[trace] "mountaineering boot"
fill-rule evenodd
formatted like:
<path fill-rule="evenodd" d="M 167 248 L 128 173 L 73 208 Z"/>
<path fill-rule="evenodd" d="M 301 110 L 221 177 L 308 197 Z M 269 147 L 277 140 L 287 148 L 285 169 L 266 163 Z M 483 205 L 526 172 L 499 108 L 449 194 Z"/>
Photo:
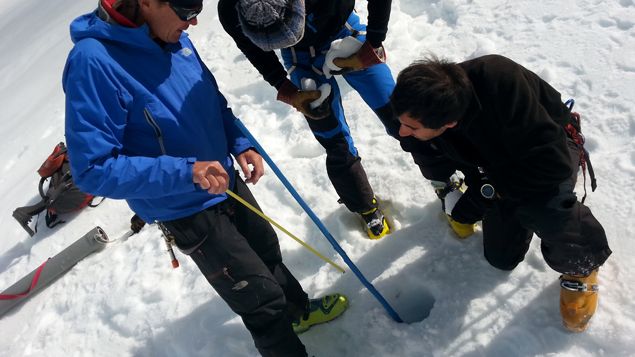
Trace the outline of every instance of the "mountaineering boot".
<path fill-rule="evenodd" d="M 298 334 L 305 332 L 313 325 L 328 322 L 341 315 L 348 307 L 348 298 L 342 294 L 336 293 L 331 295 L 327 295 L 321 298 L 310 299 L 308 303 L 307 310 L 298 320 L 293 321 L 292 326 L 295 333 Z"/>
<path fill-rule="evenodd" d="M 560 278 L 561 291 L 560 296 L 560 310 L 565 328 L 573 332 L 581 332 L 585 330 L 591 318 L 596 310 L 598 302 L 598 282 L 597 277 L 599 269 L 595 269 L 591 274 L 585 277 L 566 275 L 562 275 Z"/>
<path fill-rule="evenodd" d="M 475 233 L 476 224 L 465 223 L 461 223 L 454 220 L 451 216 L 446 214 L 446 216 L 452 229 L 457 235 L 459 238 L 464 239 Z"/>
<path fill-rule="evenodd" d="M 361 213 L 361 215 L 366 224 L 366 228 L 369 238 L 374 240 L 379 239 L 390 233 L 390 229 L 388 224 L 382 211 L 378 208 L 374 208 L 369 211 Z"/>

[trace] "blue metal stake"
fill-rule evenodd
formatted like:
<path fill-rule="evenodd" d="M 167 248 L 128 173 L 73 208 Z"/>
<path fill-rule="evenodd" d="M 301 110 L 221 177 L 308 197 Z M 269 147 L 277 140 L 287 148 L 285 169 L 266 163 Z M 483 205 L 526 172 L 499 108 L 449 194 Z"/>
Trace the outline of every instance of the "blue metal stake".
<path fill-rule="evenodd" d="M 338 254 L 342 257 L 345 262 L 361 282 L 380 303 L 392 318 L 397 322 L 401 323 L 403 321 L 396 312 L 376 289 L 364 276 L 350 259 L 345 252 L 333 237 L 321 221 L 309 207 L 278 168 L 271 158 L 240 120 L 234 121 L 238 127 L 254 146 L 286 188 L 309 216 L 327 239 Z"/>

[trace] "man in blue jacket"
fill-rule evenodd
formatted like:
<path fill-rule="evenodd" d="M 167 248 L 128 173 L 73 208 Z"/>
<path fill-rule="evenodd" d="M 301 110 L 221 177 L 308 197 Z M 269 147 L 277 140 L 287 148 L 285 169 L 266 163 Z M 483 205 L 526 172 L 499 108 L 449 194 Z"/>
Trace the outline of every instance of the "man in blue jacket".
<path fill-rule="evenodd" d="M 214 289 L 243 320 L 262 356 L 306 356 L 306 350 L 295 333 L 308 329 L 312 324 L 329 321 L 343 312 L 347 305 L 347 299 L 339 293 L 310 301 L 299 283 L 283 264 L 276 235 L 271 226 L 224 193 L 229 188 L 256 207 L 255 200 L 233 166 L 233 155 L 249 183 L 255 184 L 264 173 L 262 159 L 234 124 L 235 118 L 211 73 L 202 62 L 185 32 L 189 26 L 197 24 L 197 16 L 202 9 L 202 0 L 101 0 L 97 11 L 77 18 L 71 25 L 71 36 L 75 45 L 68 57 L 63 76 L 63 84 L 66 95 L 66 136 L 74 180 L 82 190 L 101 196 L 126 200 L 133 211 L 147 222 L 158 222 L 165 233 L 174 237 L 177 246 L 194 261 Z"/>

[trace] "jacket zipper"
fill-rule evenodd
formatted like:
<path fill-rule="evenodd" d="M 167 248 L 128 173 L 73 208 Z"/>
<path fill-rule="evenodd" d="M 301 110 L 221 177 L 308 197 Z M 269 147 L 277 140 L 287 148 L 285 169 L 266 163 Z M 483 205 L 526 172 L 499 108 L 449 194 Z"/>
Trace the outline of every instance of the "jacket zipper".
<path fill-rule="evenodd" d="M 144 115 L 146 119 L 146 120 L 153 129 L 154 130 L 158 140 L 162 154 L 166 156 L 166 152 L 164 144 L 163 137 L 161 130 L 158 124 L 157 124 L 149 110 L 146 108 L 144 108 Z"/>

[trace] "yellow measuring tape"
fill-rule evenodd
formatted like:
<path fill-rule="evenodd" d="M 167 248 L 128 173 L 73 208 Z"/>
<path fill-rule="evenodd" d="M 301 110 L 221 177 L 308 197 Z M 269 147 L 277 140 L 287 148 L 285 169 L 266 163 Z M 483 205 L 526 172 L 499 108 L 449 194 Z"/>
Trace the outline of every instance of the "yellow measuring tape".
<path fill-rule="evenodd" d="M 344 269 L 331 260 L 327 258 L 303 241 L 298 238 L 276 222 L 267 216 L 262 212 L 230 190 L 227 190 L 226 193 L 235 199 L 255 213 L 262 218 L 281 230 L 300 244 L 320 258 L 334 267 L 343 273 L 345 273 Z"/>

